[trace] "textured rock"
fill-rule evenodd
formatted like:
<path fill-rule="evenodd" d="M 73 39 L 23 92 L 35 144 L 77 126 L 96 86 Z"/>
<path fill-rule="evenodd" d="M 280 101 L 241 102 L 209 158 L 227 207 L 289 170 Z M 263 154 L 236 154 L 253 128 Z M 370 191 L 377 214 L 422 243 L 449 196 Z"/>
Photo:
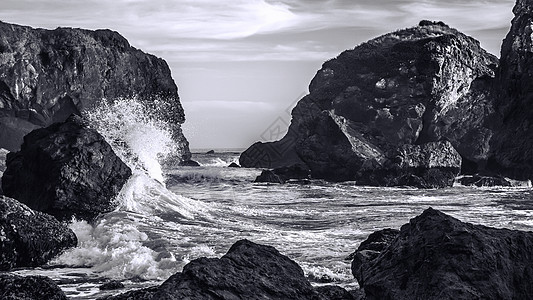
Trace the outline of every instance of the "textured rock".
<path fill-rule="evenodd" d="M 368 244 L 361 244 L 352 263 L 352 271 L 366 295 L 366 299 L 521 299 L 531 299 L 533 295 L 533 263 L 533 233 L 486 227 L 462 222 L 443 213 L 430 208 L 403 226 L 396 238 L 392 235 L 382 239 L 385 243 L 376 250 L 371 250 Z"/>
<path fill-rule="evenodd" d="M 237 164 L 233 162 L 229 165 L 227 166 L 230 168 L 239 168 L 242 167 Z"/>
<path fill-rule="evenodd" d="M 74 216 L 78 218 L 91 221 L 101 213 L 108 212 L 115 208 L 114 198 L 131 175 L 131 170 L 116 156 L 111 147 L 98 132 L 89 128 L 85 121 L 80 117 L 74 115 L 62 123 L 56 123 L 46 128 L 38 129 L 24 137 L 24 142 L 19 152 L 7 154 L 7 168 L 2 177 L 2 185 L 5 195 L 16 199 L 24 203 L 33 209 L 51 214 L 60 220 L 69 220 Z"/>
<path fill-rule="evenodd" d="M 271 170 L 263 170 L 261 174 L 255 179 L 255 182 L 285 183 L 291 179 L 300 180 L 305 180 L 310 178 L 310 170 L 306 166 L 299 164 L 294 165 L 287 167 L 282 167 Z"/>
<path fill-rule="evenodd" d="M 30 276 L 24 277 L 11 274 L 0 274 L 0 299 L 13 300 L 33 300 L 37 299 L 58 300 L 66 300 L 67 298 L 63 291 L 49 278 L 42 276 Z"/>
<path fill-rule="evenodd" d="M 491 159 L 488 166 L 490 170 L 507 177 L 520 180 L 533 179 L 533 125 L 531 121 L 533 117 L 533 106 L 531 102 L 533 98 L 533 91 L 531 87 L 533 72 L 533 25 L 533 0 L 518 0 L 513 10 L 515 16 L 510 31 L 504 40 L 502 46 L 500 62 L 498 73 L 499 100 L 497 104 L 497 110 L 501 119 L 495 126 L 498 129 L 491 143 Z"/>
<path fill-rule="evenodd" d="M 443 24 L 425 21 L 419 26 L 395 32 L 379 37 L 341 54 L 336 58 L 324 63 L 310 84 L 310 94 L 301 99 L 292 112 L 292 120 L 287 134 L 282 140 L 271 143 L 256 143 L 243 153 L 240 160 L 241 166 L 270 168 L 290 165 L 292 160 L 296 158 L 303 161 L 312 170 L 312 177 L 336 181 L 357 180 L 359 171 L 369 169 L 388 169 L 403 145 L 419 145 L 446 140 L 457 150 L 463 159 L 474 170 L 484 166 L 488 157 L 489 141 L 493 133 L 485 124 L 494 111 L 494 97 L 491 92 L 498 60 L 480 47 L 479 42 Z"/>
<path fill-rule="evenodd" d="M 366 185 L 389 186 L 410 186 L 422 188 L 440 188 L 452 186 L 456 177 L 458 176 L 461 170 L 461 158 L 459 154 L 449 142 L 433 142 L 420 145 L 403 145 L 399 147 L 393 160 L 391 160 L 384 165 L 375 165 L 363 166 L 358 177 L 358 183 Z"/>
<path fill-rule="evenodd" d="M 183 159 L 190 159 L 188 143 L 181 131 L 180 124 L 184 123 L 184 114 L 170 70 L 165 61 L 134 48 L 119 33 L 109 30 L 98 30 L 94 31 L 69 28 L 60 28 L 53 30 L 38 29 L 0 22 L 0 147 L 15 151 L 19 149 L 23 136 L 34 129 L 47 126 L 54 122 L 64 121 L 70 114 L 91 109 L 99 100 L 106 99 L 110 101 L 115 99 L 136 97 L 156 114 L 173 126 L 172 132 L 178 148 L 176 152 L 181 154 Z"/>
<path fill-rule="evenodd" d="M 193 261 L 185 266 L 182 273 L 178 273 L 172 276 L 159 287 L 125 293 L 108 299 L 238 299 L 281 299 L 285 300 L 294 299 L 310 300 L 315 299 L 350 299 L 346 291 L 340 288 L 324 290 L 322 294 L 316 291 L 306 279 L 302 270 L 295 262 L 282 255 L 273 247 L 259 245 L 246 240 L 241 240 L 234 244 L 225 256 L 219 259 L 211 258 L 201 258 Z"/>
<path fill-rule="evenodd" d="M 499 176 L 485 176 L 477 174 L 473 175 L 466 175 L 456 179 L 457 182 L 464 186 L 490 187 L 495 186 L 505 186 L 510 187 L 513 185 L 512 182 L 503 177 Z"/>
<path fill-rule="evenodd" d="M 74 233 L 65 225 L 57 221 L 54 217 L 40 212 L 36 212 L 16 200 L 0 196 L 0 270 L 9 270 L 16 267 L 36 267 L 44 264 L 67 248 L 74 247 L 77 245 L 77 239 Z"/>
<path fill-rule="evenodd" d="M 113 290 L 120 289 L 124 288 L 124 284 L 119 281 L 113 280 L 100 285 L 99 288 L 101 290 Z"/>

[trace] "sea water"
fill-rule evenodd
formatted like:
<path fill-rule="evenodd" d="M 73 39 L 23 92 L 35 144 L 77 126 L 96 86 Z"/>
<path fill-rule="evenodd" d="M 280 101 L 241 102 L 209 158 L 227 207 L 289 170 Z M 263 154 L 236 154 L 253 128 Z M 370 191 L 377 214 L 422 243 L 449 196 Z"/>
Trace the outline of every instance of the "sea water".
<path fill-rule="evenodd" d="M 91 299 L 158 284 L 182 269 L 185 264 L 198 257 L 221 257 L 233 243 L 242 239 L 276 247 L 279 251 L 297 262 L 314 285 L 335 284 L 351 289 L 358 286 L 350 271 L 350 261 L 346 259 L 370 233 L 385 228 L 398 228 L 430 206 L 467 222 L 502 228 L 533 230 L 533 194 L 530 188 L 475 188 L 458 186 L 446 189 L 422 190 L 410 188 L 381 188 L 356 186 L 354 182 L 332 183 L 317 180 L 307 183 L 279 185 L 253 182 L 261 169 L 228 168 L 229 163 L 236 162 L 242 149 L 215 149 L 215 154 L 207 154 L 208 148 L 194 151 L 192 159 L 200 163 L 200 167 L 163 166 L 160 162 L 173 152 L 172 142 L 166 124 L 150 117 L 139 103 L 133 100 L 120 100 L 111 105 L 105 104 L 88 115 L 97 129 L 102 132 L 118 154 L 133 170 L 133 174 L 116 199 L 118 208 L 98 219 L 94 224 L 73 220 L 70 226 L 79 239 L 79 245 L 56 258 L 45 268 L 20 269 L 13 273 L 24 275 L 45 275 L 55 280 L 71 299 Z M 114 291 L 99 291 L 98 286 L 109 280 L 121 280 L 125 285 L 125 289 Z"/>

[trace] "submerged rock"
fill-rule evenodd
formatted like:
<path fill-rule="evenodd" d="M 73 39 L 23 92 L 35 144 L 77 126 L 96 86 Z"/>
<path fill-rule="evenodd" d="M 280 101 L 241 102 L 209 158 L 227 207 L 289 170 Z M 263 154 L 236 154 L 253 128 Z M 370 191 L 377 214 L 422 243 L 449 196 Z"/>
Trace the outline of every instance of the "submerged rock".
<path fill-rule="evenodd" d="M 533 295 L 533 263 L 533 233 L 504 229 L 499 229 L 465 223 L 436 210 L 430 208 L 401 228 L 400 232 L 378 233 L 368 238 L 380 240 L 377 248 L 371 246 L 374 242 L 363 242 L 356 252 L 352 265 L 352 271 L 366 295 L 366 299 L 523 299 L 531 299 Z"/>
<path fill-rule="evenodd" d="M 310 171 L 307 167 L 303 165 L 298 164 L 287 167 L 282 167 L 271 170 L 263 170 L 261 174 L 255 179 L 255 182 L 284 183 L 292 179 L 299 180 L 305 180 L 310 178 Z"/>
<path fill-rule="evenodd" d="M 89 127 L 87 123 L 80 117 L 74 115 L 62 123 L 56 123 L 46 128 L 38 129 L 24 137 L 24 142 L 19 152 L 7 154 L 7 168 L 2 177 L 2 185 L 5 195 L 16 199 L 24 203 L 33 209 L 51 214 L 60 220 L 70 220 L 74 216 L 79 219 L 91 221 L 101 213 L 112 211 L 118 205 L 113 201 L 115 197 L 132 174 L 130 168 L 126 165 L 116 156 L 111 147 L 99 133 Z"/>
<path fill-rule="evenodd" d="M 89 30 L 69 28 L 58 28 L 54 30 L 39 29 L 0 22 L 0 146 L 11 151 L 18 151 L 23 140 L 23 136 L 37 128 L 48 126 L 55 122 L 64 122 L 69 115 L 90 110 L 99 100 L 106 99 L 110 101 L 121 98 L 136 98 L 151 111 L 170 126 L 180 159 L 191 159 L 188 143 L 181 131 L 181 124 L 185 121 L 184 112 L 179 99 L 177 86 L 172 79 L 170 69 L 164 60 L 132 47 L 126 39 L 118 33 L 110 30 Z"/>
<path fill-rule="evenodd" d="M 66 300 L 67 298 L 64 292 L 49 278 L 42 276 L 30 276 L 24 277 L 11 274 L 0 274 L 0 299 L 27 300 L 43 299 L 52 300 Z"/>
<path fill-rule="evenodd" d="M 42 265 L 66 249 L 77 246 L 77 238 L 73 231 L 63 224 L 59 222 L 53 217 L 44 213 L 33 211 L 25 205 L 16 200 L 0 196 L 0 270 L 9 270 L 16 267 L 34 267 Z M 0 299 L 6 299 L 1 297 L 0 291 Z"/>
<path fill-rule="evenodd" d="M 270 143 L 256 143 L 243 153 L 240 160 L 241 166 L 273 168 L 292 165 L 295 159 L 302 161 L 311 169 L 312 177 L 335 181 L 358 180 L 363 184 L 383 185 L 380 181 L 362 181 L 370 169 L 380 171 L 391 169 L 390 165 L 395 163 L 396 156 L 406 145 L 422 147 L 426 144 L 447 141 L 458 151 L 464 163 L 469 163 L 475 169 L 485 164 L 488 157 L 489 143 L 492 132 L 485 122 L 493 114 L 494 97 L 491 93 L 498 59 L 481 48 L 479 42 L 440 22 L 423 21 L 419 26 L 394 32 L 377 38 L 342 53 L 336 58 L 324 63 L 310 84 L 310 94 L 301 99 L 292 112 L 292 120 L 287 134 L 282 140 Z M 450 185 L 453 181 L 441 180 L 439 184 L 426 184 L 430 186 Z M 447 178 L 458 169 L 454 164 L 453 171 L 442 176 Z M 402 179 L 397 183 L 390 181 L 384 185 L 404 184 Z M 423 177 L 415 171 L 414 176 Z"/>
<path fill-rule="evenodd" d="M 124 288 L 124 284 L 119 281 L 113 280 L 100 285 L 99 288 L 101 290 L 114 290 Z"/>
<path fill-rule="evenodd" d="M 227 166 L 230 168 L 240 168 L 242 167 L 237 164 L 238 163 L 233 162 L 229 165 Z"/>
<path fill-rule="evenodd" d="M 490 187 L 497 186 L 504 186 L 509 187 L 514 186 L 512 182 L 504 177 L 500 176 L 487 176 L 477 174 L 473 175 L 469 175 L 461 176 L 455 180 L 459 183 L 464 186 Z"/>
<path fill-rule="evenodd" d="M 199 163 L 193 160 L 185 160 L 181 162 L 180 161 L 179 166 L 198 167 L 201 165 Z"/>
<path fill-rule="evenodd" d="M 142 290 L 129 292 L 121 295 L 107 298 L 108 299 L 226 299 L 277 299 L 282 300 L 297 299 L 308 300 L 317 299 L 350 299 L 345 290 L 339 288 L 335 290 L 323 291 L 324 294 L 317 292 L 306 279 L 302 270 L 295 262 L 278 252 L 275 248 L 256 244 L 246 240 L 242 240 L 235 243 L 223 258 L 200 258 L 191 262 L 184 267 L 182 273 L 178 273 L 172 276 L 160 286 Z M 336 297 L 328 298 L 328 294 Z M 337 297 L 339 294 L 345 298 Z"/>

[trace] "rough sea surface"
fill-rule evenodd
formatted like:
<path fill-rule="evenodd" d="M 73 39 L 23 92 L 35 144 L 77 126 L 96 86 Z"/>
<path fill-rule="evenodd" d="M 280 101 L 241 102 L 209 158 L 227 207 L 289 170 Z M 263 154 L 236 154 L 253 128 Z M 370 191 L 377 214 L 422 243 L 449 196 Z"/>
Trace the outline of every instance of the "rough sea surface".
<path fill-rule="evenodd" d="M 304 184 L 269 184 L 252 182 L 261 170 L 253 169 L 227 168 L 231 162 L 237 162 L 241 149 L 214 149 L 216 154 L 205 154 L 209 149 L 197 150 L 192 159 L 201 163 L 200 167 L 166 167 L 160 163 L 171 151 L 169 134 L 165 130 L 165 125 L 142 115 L 142 111 L 131 102 L 126 101 L 113 107 L 106 107 L 94 114 L 95 127 L 104 133 L 115 149 L 134 170 L 134 174 L 116 200 L 119 205 L 116 211 L 104 215 L 94 224 L 73 220 L 70 226 L 78 236 L 79 246 L 64 253 L 44 268 L 18 270 L 13 272 L 24 275 L 35 274 L 48 276 L 57 281 L 69 297 L 77 299 L 92 299 L 161 283 L 193 259 L 201 257 L 221 257 L 236 240 L 245 238 L 255 242 L 273 246 L 299 264 L 313 284 L 337 284 L 350 289 L 358 286 L 350 272 L 350 261 L 346 259 L 370 233 L 383 228 L 398 228 L 430 206 L 465 221 L 495 227 L 526 230 L 533 230 L 533 194 L 531 188 L 475 188 L 459 186 L 447 189 L 423 190 L 408 188 L 381 188 L 356 186 L 354 182 L 334 183 L 315 181 Z M 123 281 L 126 289 L 112 291 L 99 291 L 98 286 L 112 279 Z"/>

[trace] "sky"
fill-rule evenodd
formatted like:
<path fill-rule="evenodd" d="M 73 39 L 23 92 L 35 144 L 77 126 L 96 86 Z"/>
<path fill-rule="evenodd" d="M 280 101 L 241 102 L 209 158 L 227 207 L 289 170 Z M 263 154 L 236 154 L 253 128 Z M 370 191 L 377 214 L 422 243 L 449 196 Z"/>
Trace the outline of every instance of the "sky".
<path fill-rule="evenodd" d="M 0 21 L 44 28 L 71 27 L 93 29 L 107 28 L 117 31 L 127 38 L 132 46 L 165 59 L 170 66 L 186 115 L 186 121 L 182 128 L 193 149 L 245 148 L 257 141 L 267 141 L 281 138 L 290 122 L 290 111 L 301 97 L 307 93 L 309 83 L 324 62 L 370 39 L 395 30 L 414 26 L 424 19 L 441 21 L 479 40 L 485 49 L 499 57 L 501 43 L 510 27 L 514 0 L 427 0 L 421 1 L 399 0 L 228 0 L 224 1 L 210 0 L 0 0 Z"/>

